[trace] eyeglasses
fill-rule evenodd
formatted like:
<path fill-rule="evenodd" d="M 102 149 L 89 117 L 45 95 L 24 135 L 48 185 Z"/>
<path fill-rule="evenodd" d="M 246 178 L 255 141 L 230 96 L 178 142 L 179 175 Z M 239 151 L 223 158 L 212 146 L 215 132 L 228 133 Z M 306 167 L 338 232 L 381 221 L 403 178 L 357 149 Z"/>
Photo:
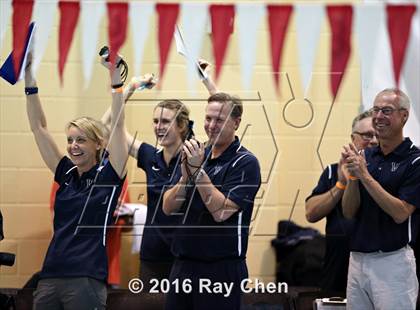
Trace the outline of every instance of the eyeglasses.
<path fill-rule="evenodd" d="M 357 134 L 361 136 L 361 138 L 365 141 L 370 141 L 375 138 L 377 138 L 377 135 L 375 133 L 369 132 L 359 132 L 355 131 L 354 133 L 353 131 L 353 134 Z"/>
<path fill-rule="evenodd" d="M 405 108 L 401 108 L 397 109 L 390 107 L 385 107 L 381 108 L 377 107 L 372 107 L 374 108 L 370 109 L 370 112 L 375 115 L 379 114 L 380 110 L 384 115 L 388 116 L 392 114 L 394 112 L 398 110 L 398 111 L 402 110 L 406 110 Z"/>

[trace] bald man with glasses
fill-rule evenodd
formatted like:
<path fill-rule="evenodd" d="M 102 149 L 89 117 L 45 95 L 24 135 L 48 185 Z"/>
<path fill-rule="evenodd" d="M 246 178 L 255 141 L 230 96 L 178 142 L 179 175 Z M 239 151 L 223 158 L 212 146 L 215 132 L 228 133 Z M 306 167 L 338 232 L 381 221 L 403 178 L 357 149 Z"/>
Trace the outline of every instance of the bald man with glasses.
<path fill-rule="evenodd" d="M 326 217 L 326 251 L 324 257 L 324 261 L 322 275 L 320 282 L 321 288 L 326 291 L 345 292 L 346 288 L 349 256 L 349 237 L 352 227 L 352 221 L 344 218 L 342 211 L 341 201 L 347 181 L 343 167 L 343 161 L 338 162 L 327 166 L 320 178 L 317 185 L 313 190 L 311 194 L 306 200 L 306 217 L 309 222 L 313 223 L 317 222 Z M 356 116 L 352 123 L 352 130 L 351 139 L 354 144 L 359 150 L 377 145 L 376 133 L 372 125 L 372 119 L 370 111 L 366 111 Z"/>
<path fill-rule="evenodd" d="M 372 110 L 373 126 L 378 136 L 379 146 L 360 152 L 355 145 L 345 146 L 342 158 L 350 175 L 342 200 L 343 213 L 346 218 L 355 220 L 353 231 L 350 240 L 350 255 L 347 288 L 347 309 L 359 309 L 364 310 L 383 309 L 416 309 L 418 290 L 418 284 L 414 254 L 410 245 L 415 241 L 417 225 L 417 214 L 420 207 L 420 151 L 409 138 L 403 137 L 403 128 L 409 116 L 410 104 L 409 99 L 405 93 L 398 89 L 385 89 L 376 96 Z"/>

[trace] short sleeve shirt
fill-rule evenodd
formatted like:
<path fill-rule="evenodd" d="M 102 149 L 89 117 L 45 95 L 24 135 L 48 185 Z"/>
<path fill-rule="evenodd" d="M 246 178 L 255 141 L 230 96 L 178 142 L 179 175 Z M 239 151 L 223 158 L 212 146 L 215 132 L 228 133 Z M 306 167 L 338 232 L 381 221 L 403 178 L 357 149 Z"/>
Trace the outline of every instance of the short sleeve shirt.
<path fill-rule="evenodd" d="M 348 220 L 344 218 L 342 210 L 341 198 L 332 211 L 327 215 L 326 228 L 326 236 L 345 237 L 349 236 L 352 229 L 353 224 L 354 220 Z M 305 199 L 307 200 L 314 196 L 320 195 L 325 193 L 334 187 L 338 179 L 337 175 L 338 163 L 331 164 L 333 165 L 328 165 L 321 175 L 317 185 L 313 190 L 310 196 Z"/>
<path fill-rule="evenodd" d="M 140 253 L 141 260 L 158 261 L 173 261 L 174 258 L 171 252 L 171 245 L 173 237 L 173 227 L 178 221 L 178 217 L 166 216 L 163 212 L 162 205 L 163 195 L 168 186 L 174 182 L 174 180 L 179 179 L 180 173 L 180 154 L 172 158 L 168 166 L 165 162 L 162 149 L 158 149 L 151 145 L 146 143 L 142 143 L 138 152 L 138 157 L 137 166 L 145 171 L 147 182 L 147 207 L 146 224 L 144 229 Z"/>
<path fill-rule="evenodd" d="M 102 166 L 96 165 L 86 172 L 79 176 L 77 168 L 68 157 L 63 157 L 56 168 L 55 180 L 59 185 L 56 195 L 54 209 L 54 234 L 48 249 L 41 273 L 41 278 L 70 277 L 90 277 L 106 282 L 107 274 L 107 260 L 105 244 L 106 226 L 111 223 L 113 213 L 116 207 L 118 198 L 121 192 L 124 177 L 121 179 L 108 161 Z"/>
<path fill-rule="evenodd" d="M 210 158 L 204 163 L 204 169 L 214 186 L 227 198 L 233 201 L 240 208 L 226 220 L 222 222 L 216 222 L 206 207 L 197 190 L 193 191 L 192 196 L 186 198 L 187 202 L 180 211 L 182 220 L 175 232 L 172 250 L 176 257 L 200 261 L 215 261 L 227 259 L 245 259 L 247 249 L 249 228 L 255 197 L 261 183 L 260 167 L 257 158 L 241 145 L 237 137 L 234 141 L 218 158 L 210 159 L 211 149 L 206 147 L 206 158 Z"/>
<path fill-rule="evenodd" d="M 416 210 L 407 220 L 402 223 L 398 224 L 384 211 L 379 206 L 376 202 L 370 195 L 360 182 L 359 187 L 361 200 L 360 207 L 356 215 L 355 230 L 352 236 L 350 247 L 352 251 L 367 252 L 381 251 L 385 252 L 394 251 L 401 248 L 414 241 L 416 234 L 417 222 L 420 205 L 420 151 L 412 142 L 409 138 L 405 138 L 405 140 L 391 153 L 384 155 L 379 147 L 370 148 L 365 151 L 368 170 L 370 174 L 381 186 L 386 191 L 393 196 L 414 206 Z"/>

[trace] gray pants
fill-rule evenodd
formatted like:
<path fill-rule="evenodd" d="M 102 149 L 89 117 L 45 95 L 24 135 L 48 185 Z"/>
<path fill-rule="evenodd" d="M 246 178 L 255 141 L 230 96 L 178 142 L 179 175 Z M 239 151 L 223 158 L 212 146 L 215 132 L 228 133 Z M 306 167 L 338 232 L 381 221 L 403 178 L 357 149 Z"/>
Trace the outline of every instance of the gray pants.
<path fill-rule="evenodd" d="M 71 310 L 75 309 L 82 310 L 101 310 L 106 308 L 107 290 L 105 283 L 88 277 L 81 277 L 79 278 L 57 278 L 43 279 L 39 281 L 36 291 L 34 293 L 34 299 L 33 310 Z"/>
<path fill-rule="evenodd" d="M 369 253 L 351 252 L 350 256 L 347 289 L 347 309 L 354 310 L 394 310 L 398 309 L 411 310 L 415 310 L 418 292 L 418 281 L 416 275 L 416 267 L 414 254 L 412 248 L 407 246 L 396 251 L 390 252 L 379 252 Z"/>

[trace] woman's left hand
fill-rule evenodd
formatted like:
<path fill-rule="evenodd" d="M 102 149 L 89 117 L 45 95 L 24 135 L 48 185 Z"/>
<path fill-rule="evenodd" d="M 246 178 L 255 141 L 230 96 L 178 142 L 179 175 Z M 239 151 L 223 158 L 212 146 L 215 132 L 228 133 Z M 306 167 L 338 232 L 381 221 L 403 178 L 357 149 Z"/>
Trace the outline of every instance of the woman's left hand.
<path fill-rule="evenodd" d="M 110 61 L 106 61 L 106 59 L 102 57 L 101 58 L 101 64 L 105 67 L 109 69 L 111 74 L 111 84 L 113 85 L 117 85 L 122 83 L 121 76 L 121 70 L 122 66 L 118 66 L 119 63 L 122 58 L 122 56 L 118 54 L 115 59 L 115 61 L 113 65 Z"/>

